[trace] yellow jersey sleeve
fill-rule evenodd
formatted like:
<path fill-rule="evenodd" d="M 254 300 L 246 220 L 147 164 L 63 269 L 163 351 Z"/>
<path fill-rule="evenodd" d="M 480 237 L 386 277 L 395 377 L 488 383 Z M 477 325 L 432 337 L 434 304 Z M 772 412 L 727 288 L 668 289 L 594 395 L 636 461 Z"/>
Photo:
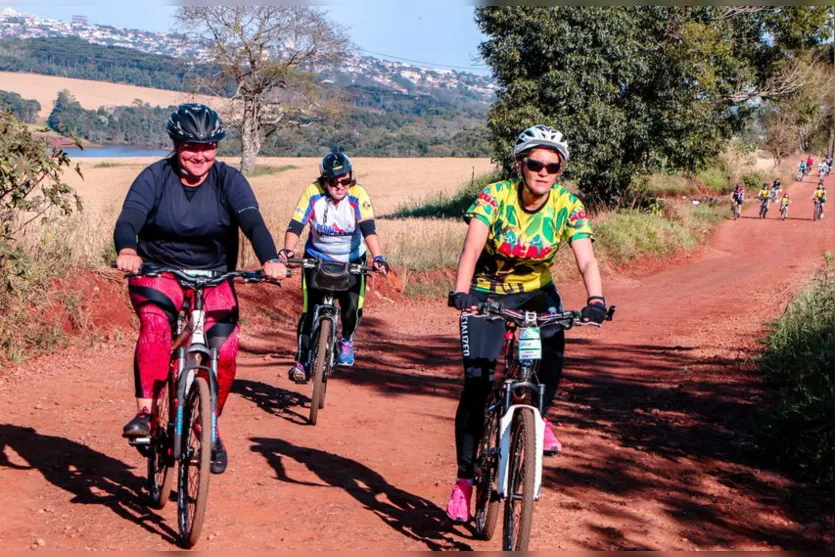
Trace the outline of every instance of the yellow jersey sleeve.
<path fill-rule="evenodd" d="M 489 227 L 495 223 L 499 215 L 499 204 L 496 186 L 502 183 L 496 183 L 489 185 L 482 190 L 466 212 L 464 216 L 465 222 L 469 223 L 472 218 L 476 218 L 481 221 Z"/>
<path fill-rule="evenodd" d="M 295 209 L 293 213 L 292 220 L 296 221 L 304 225 L 306 225 L 310 217 L 312 210 L 313 201 L 320 196 L 320 189 L 316 183 L 312 183 L 303 192 L 298 201 Z"/>
<path fill-rule="evenodd" d="M 373 219 L 374 215 L 373 207 L 368 194 L 364 187 L 360 185 L 354 185 L 350 190 L 348 195 L 350 202 L 354 208 L 357 222 Z"/>
<path fill-rule="evenodd" d="M 576 196 L 569 194 L 569 203 L 567 209 L 567 219 L 563 228 L 562 235 L 562 240 L 569 243 L 576 239 L 591 238 L 593 241 L 593 236 L 587 212 L 582 203 Z"/>

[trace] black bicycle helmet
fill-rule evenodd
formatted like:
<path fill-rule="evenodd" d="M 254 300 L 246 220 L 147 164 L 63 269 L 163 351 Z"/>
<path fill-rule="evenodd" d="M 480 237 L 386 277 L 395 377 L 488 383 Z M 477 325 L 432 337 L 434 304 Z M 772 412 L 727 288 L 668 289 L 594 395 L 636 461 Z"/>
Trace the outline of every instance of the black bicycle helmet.
<path fill-rule="evenodd" d="M 169 135 L 173 140 L 185 143 L 215 143 L 227 136 L 222 123 L 216 111 L 203 104 L 197 103 L 186 103 L 178 106 L 177 112 L 172 113 L 167 124 L 167 130 Z"/>
<path fill-rule="evenodd" d="M 352 173 L 352 164 L 348 156 L 341 152 L 332 152 L 324 157 L 320 163 L 320 175 L 328 180 L 338 176 Z"/>

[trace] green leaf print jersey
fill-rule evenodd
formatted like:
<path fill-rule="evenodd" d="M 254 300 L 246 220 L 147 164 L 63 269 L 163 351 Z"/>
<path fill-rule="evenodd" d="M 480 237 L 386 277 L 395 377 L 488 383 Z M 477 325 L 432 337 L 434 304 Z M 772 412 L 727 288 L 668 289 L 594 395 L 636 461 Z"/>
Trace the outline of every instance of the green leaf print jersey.
<path fill-rule="evenodd" d="M 466 222 L 476 218 L 485 223 L 489 229 L 488 239 L 476 265 L 473 281 L 476 290 L 504 294 L 533 291 L 552 283 L 550 267 L 557 250 L 564 243 L 583 238 L 592 238 L 592 233 L 585 208 L 578 198 L 556 183 L 551 190 L 547 201 L 539 210 L 532 212 L 525 210 L 521 200 L 521 185 L 518 179 L 489 184 L 478 196 L 464 216 Z"/>

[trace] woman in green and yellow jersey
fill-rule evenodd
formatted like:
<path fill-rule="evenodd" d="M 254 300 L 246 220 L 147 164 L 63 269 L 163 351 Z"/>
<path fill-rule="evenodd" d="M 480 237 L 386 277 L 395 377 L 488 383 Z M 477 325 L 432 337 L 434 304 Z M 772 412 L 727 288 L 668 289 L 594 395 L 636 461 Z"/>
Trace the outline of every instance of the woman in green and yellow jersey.
<path fill-rule="evenodd" d="M 465 376 L 455 420 L 458 472 L 446 513 L 453 521 L 469 521 L 475 451 L 483 428 L 484 406 L 492 385 L 492 378 L 504 337 L 504 323 L 466 312 L 489 298 L 509 308 L 538 312 L 563 311 L 561 299 L 551 277 L 550 266 L 559 247 L 567 243 L 571 248 L 584 281 L 588 297 L 582 319 L 603 323 L 607 311 L 597 262 L 592 247 L 592 233 L 585 208 L 579 199 L 557 183 L 569 158 L 568 146 L 561 133 L 549 127 L 537 125 L 523 131 L 513 145 L 517 178 L 488 185 L 479 195 L 465 215 L 469 228 L 458 264 L 453 303 L 462 313 L 460 318 L 461 344 Z M 542 327 L 543 354 L 539 378 L 545 389 L 545 413 L 556 392 L 563 365 L 564 333 L 559 326 Z M 544 447 L 546 453 L 557 453 L 561 448 L 546 419 Z"/>

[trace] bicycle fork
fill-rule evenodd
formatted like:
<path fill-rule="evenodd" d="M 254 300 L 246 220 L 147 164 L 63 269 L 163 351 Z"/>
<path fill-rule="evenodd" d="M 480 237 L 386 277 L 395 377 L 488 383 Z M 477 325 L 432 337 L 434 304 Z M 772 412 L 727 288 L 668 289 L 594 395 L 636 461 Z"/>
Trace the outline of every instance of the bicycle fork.
<path fill-rule="evenodd" d="M 511 439 L 512 425 L 515 415 L 520 412 L 528 411 L 533 412 L 535 432 L 535 453 L 532 460 L 535 465 L 534 500 L 539 500 L 541 496 L 543 451 L 544 447 L 544 424 L 541 413 L 544 401 L 544 389 L 540 386 L 529 381 L 517 381 L 515 382 L 507 382 L 503 390 L 503 405 L 505 409 L 499 420 L 499 444 L 498 481 L 497 492 L 501 498 L 506 498 L 508 494 L 508 473 L 511 456 Z M 538 407 L 528 404 L 512 404 L 515 392 L 522 389 L 528 389 L 535 394 Z M 526 465 L 530 462 L 531 455 L 525 455 Z M 531 373 L 525 373 L 523 377 L 529 377 Z"/>

